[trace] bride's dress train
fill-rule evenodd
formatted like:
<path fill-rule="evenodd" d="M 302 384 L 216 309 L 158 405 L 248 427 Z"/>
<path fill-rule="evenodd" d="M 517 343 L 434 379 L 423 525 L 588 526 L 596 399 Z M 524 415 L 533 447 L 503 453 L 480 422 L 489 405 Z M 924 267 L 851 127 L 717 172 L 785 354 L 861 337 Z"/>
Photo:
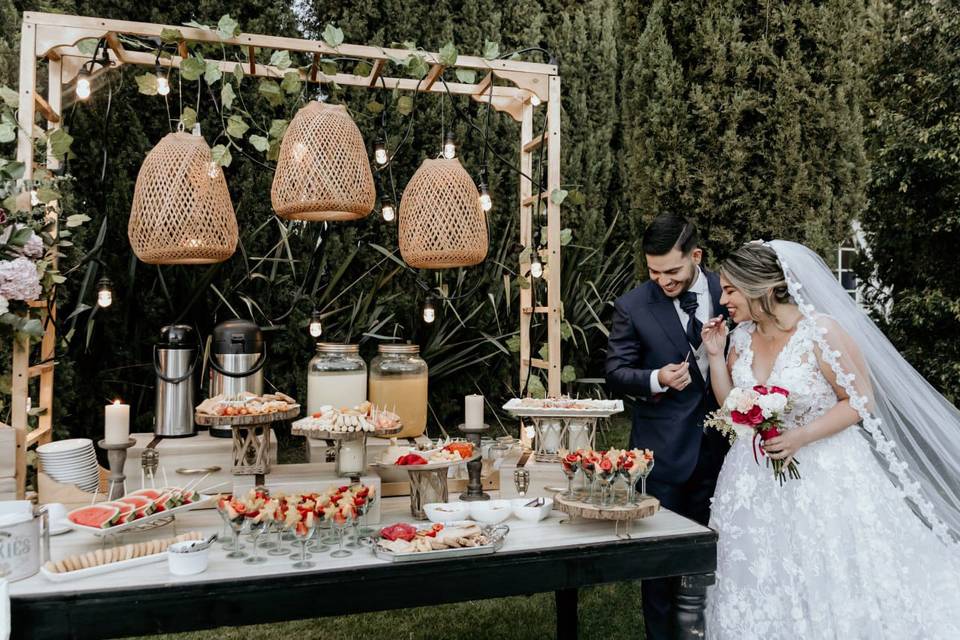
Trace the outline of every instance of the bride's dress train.
<path fill-rule="evenodd" d="M 913 512 L 879 463 L 860 426 L 854 426 L 800 449 L 797 456 L 802 477 L 779 486 L 763 460 L 756 464 L 750 437 L 739 437 L 726 457 L 715 492 L 710 526 L 719 532 L 717 582 L 707 593 L 707 638 L 736 640 L 823 639 L 960 639 L 960 551 L 937 537 Z M 802 428 L 839 402 L 817 361 L 817 330 L 828 318 L 817 316 L 804 318 L 776 361 L 767 383 L 789 389 L 794 406 L 784 422 L 786 428 Z M 731 334 L 731 346 L 739 354 L 731 373 L 734 386 L 749 388 L 759 383 L 753 374 L 751 340 L 754 323 L 743 323 Z"/>

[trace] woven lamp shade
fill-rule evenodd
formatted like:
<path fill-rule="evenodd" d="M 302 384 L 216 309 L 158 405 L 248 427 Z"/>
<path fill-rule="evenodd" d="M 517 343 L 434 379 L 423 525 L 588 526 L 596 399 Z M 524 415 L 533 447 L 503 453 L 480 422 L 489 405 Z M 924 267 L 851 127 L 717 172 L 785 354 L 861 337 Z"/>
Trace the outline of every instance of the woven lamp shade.
<path fill-rule="evenodd" d="M 167 134 L 147 155 L 137 177 L 128 229 L 129 242 L 138 258 L 148 264 L 208 264 L 224 261 L 234 253 L 238 239 L 238 225 L 222 169 L 212 161 L 211 150 L 202 136 L 179 132 Z"/>
<path fill-rule="evenodd" d="M 457 159 L 441 159 L 425 159 L 410 181 L 402 196 L 399 212 L 399 248 L 405 262 L 415 268 L 441 269 L 477 265 L 485 259 L 488 248 L 487 224 L 479 200 L 479 192 L 473 180 Z"/>
<path fill-rule="evenodd" d="M 375 204 L 376 193 L 366 148 L 359 129 L 343 105 L 332 105 L 313 101 L 298 111 L 289 126 L 282 141 L 271 193 L 273 208 L 279 216 L 288 219 L 315 221 L 350 220 L 362 219 L 371 213 Z"/>

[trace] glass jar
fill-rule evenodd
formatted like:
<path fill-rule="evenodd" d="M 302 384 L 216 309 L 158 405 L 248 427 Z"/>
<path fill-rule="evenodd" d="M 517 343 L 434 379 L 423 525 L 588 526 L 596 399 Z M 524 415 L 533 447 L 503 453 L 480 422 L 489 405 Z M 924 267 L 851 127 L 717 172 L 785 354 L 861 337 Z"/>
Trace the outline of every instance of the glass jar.
<path fill-rule="evenodd" d="M 321 343 L 317 343 L 317 352 L 308 365 L 307 415 L 311 415 L 319 411 L 322 406 L 329 405 L 339 408 L 351 408 L 364 402 L 367 398 L 367 369 L 365 361 L 359 354 L 359 346 L 354 344 Z"/>
<path fill-rule="evenodd" d="M 366 439 L 363 433 L 351 437 L 345 437 L 338 441 L 337 456 L 335 468 L 336 473 L 339 477 L 358 476 L 363 475 L 366 465 Z"/>
<path fill-rule="evenodd" d="M 375 405 L 397 413 L 403 426 L 401 432 L 394 437 L 416 437 L 422 435 L 426 428 L 428 389 L 428 365 L 419 355 L 418 345 L 398 344 L 384 344 L 379 346 L 379 354 L 371 362 L 369 381 L 369 399 Z"/>

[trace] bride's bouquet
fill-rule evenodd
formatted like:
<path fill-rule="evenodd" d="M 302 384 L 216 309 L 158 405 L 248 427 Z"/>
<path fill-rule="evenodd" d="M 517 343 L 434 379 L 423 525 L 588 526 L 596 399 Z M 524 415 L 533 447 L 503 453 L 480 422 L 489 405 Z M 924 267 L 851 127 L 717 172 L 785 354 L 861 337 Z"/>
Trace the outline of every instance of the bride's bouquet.
<path fill-rule="evenodd" d="M 791 409 L 790 391 L 777 386 L 757 385 L 750 389 L 736 387 L 731 390 L 722 407 L 708 416 L 704 423 L 704 427 L 715 428 L 727 437 L 731 444 L 740 436 L 753 438 L 752 447 L 755 460 L 759 465 L 759 458 L 766 455 L 760 443 L 781 435 L 783 415 Z M 772 466 L 775 477 L 781 485 L 789 478 L 800 479 L 798 462 L 795 458 L 787 460 L 777 460 L 768 458 L 767 462 Z"/>

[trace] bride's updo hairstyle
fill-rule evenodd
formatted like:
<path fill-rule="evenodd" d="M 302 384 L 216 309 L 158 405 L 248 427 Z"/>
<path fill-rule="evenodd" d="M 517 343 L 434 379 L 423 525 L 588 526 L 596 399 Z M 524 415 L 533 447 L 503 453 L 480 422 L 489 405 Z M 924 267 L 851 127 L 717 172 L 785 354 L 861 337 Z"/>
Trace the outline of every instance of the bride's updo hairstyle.
<path fill-rule="evenodd" d="M 753 242 L 744 245 L 732 253 L 721 265 L 720 272 L 728 281 L 742 293 L 747 300 L 750 311 L 754 318 L 765 317 L 776 319 L 773 310 L 775 304 L 793 304 L 794 300 L 789 292 L 786 280 L 775 251 L 770 247 L 757 242 Z"/>

